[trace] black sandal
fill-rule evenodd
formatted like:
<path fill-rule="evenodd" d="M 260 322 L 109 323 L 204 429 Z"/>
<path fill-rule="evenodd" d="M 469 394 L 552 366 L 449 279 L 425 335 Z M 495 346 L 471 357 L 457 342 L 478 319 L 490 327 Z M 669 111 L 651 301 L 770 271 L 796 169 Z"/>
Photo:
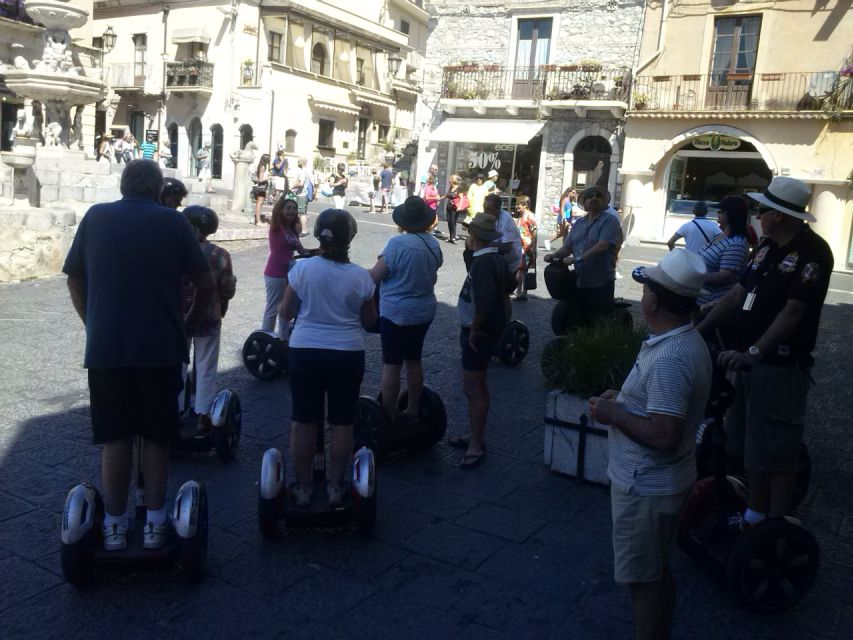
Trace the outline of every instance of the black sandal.
<path fill-rule="evenodd" d="M 463 469 L 472 469 L 478 467 L 484 460 L 486 453 L 484 449 L 480 454 L 465 454 L 458 466 Z"/>

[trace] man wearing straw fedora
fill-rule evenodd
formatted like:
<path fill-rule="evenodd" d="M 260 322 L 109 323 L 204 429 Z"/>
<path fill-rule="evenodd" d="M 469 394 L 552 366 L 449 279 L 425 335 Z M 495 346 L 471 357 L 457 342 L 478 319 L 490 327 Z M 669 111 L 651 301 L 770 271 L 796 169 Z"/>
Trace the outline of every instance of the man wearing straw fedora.
<path fill-rule="evenodd" d="M 737 283 L 697 328 L 705 333 L 734 315 L 735 342 L 717 358 L 719 366 L 735 371 L 737 395 L 725 421 L 728 452 L 735 456 L 743 455 L 749 483 L 749 504 L 738 526 L 748 526 L 789 513 L 795 490 L 808 390 L 812 383 L 810 375 L 820 316 L 833 266 L 833 258 L 829 246 L 806 222 L 815 222 L 814 216 L 805 209 L 812 195 L 806 183 L 789 177 L 776 176 L 763 193 L 748 193 L 749 197 L 758 202 L 763 239 L 757 250 L 742 272 Z"/>

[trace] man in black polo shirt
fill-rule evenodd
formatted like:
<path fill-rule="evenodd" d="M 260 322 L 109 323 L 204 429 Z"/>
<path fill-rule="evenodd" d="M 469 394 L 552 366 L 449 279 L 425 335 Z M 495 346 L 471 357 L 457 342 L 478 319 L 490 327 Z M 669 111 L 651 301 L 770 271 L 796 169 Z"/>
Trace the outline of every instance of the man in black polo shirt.
<path fill-rule="evenodd" d="M 749 482 L 749 506 L 742 520 L 749 526 L 768 518 L 785 515 L 790 509 L 796 485 L 799 450 L 802 438 L 807 395 L 811 382 L 810 374 L 820 315 L 833 266 L 832 254 L 828 244 L 803 221 L 816 221 L 805 209 L 811 195 L 806 183 L 788 177 L 775 177 L 765 192 L 747 194 L 760 204 L 759 215 L 764 239 L 742 272 L 738 282 L 697 328 L 704 333 L 734 314 L 736 333 L 733 349 L 721 353 L 718 359 L 719 366 L 736 371 L 737 396 L 725 422 L 729 453 L 739 456 L 741 446 Z"/>

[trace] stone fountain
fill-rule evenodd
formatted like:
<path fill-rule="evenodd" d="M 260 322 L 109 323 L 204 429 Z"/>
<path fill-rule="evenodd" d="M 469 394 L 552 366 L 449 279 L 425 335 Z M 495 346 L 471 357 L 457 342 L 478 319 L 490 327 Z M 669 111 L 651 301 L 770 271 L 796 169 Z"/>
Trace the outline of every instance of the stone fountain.
<path fill-rule="evenodd" d="M 68 0 L 26 0 L 23 5 L 28 15 L 36 22 L 44 25 L 44 49 L 40 60 L 34 60 L 32 64 L 20 55 L 14 61 L 14 67 L 4 71 L 6 86 L 18 95 L 43 103 L 46 111 L 47 133 L 46 146 L 69 147 L 69 136 L 72 126 L 71 107 L 93 103 L 104 98 L 105 88 L 102 79 L 85 76 L 81 67 L 75 63 L 69 30 L 87 24 L 88 11 L 68 4 Z"/>

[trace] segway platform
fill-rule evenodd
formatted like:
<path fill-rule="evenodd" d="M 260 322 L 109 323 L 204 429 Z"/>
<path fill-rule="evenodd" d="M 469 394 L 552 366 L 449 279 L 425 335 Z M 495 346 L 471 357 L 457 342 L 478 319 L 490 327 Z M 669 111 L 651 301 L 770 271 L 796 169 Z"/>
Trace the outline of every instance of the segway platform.
<path fill-rule="evenodd" d="M 204 452 L 215 451 L 222 463 L 230 462 L 234 458 L 239 447 L 242 429 L 242 408 L 238 394 L 228 388 L 219 392 L 215 398 L 211 409 L 210 416 L 213 427 L 211 431 L 197 435 L 195 431 L 198 415 L 187 407 L 181 419 L 181 429 L 173 447 L 176 451 L 189 452 Z"/>
<path fill-rule="evenodd" d="M 143 530 L 145 523 L 137 518 L 130 520 L 126 550 L 106 551 L 103 545 L 103 531 L 104 507 L 100 493 L 90 484 L 80 484 L 71 489 L 66 500 L 61 529 L 61 563 L 63 574 L 68 582 L 78 588 L 87 588 L 93 585 L 101 573 L 126 573 L 168 570 L 178 568 L 191 580 L 199 580 L 203 575 L 207 557 L 208 535 L 208 508 L 205 486 L 195 481 L 187 481 L 179 490 L 175 500 L 169 534 L 164 545 L 157 549 L 146 549 L 143 545 Z"/>

